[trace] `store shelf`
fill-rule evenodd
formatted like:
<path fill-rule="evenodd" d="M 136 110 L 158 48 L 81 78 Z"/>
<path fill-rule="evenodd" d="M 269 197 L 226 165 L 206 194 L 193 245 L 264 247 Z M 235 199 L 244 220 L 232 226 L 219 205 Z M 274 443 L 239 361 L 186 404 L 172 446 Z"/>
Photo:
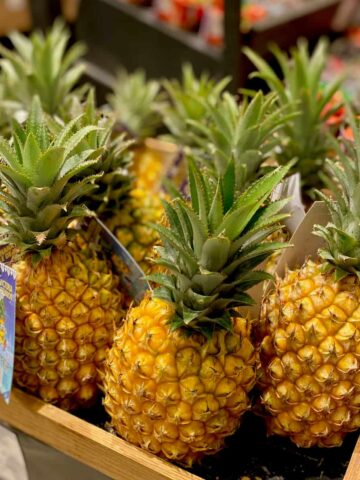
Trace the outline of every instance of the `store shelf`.
<path fill-rule="evenodd" d="M 297 8 L 281 16 L 274 18 L 270 18 L 254 26 L 253 30 L 248 34 L 244 36 L 243 42 L 261 54 L 266 54 L 269 44 L 275 42 L 280 48 L 285 49 L 296 43 L 297 39 L 302 36 L 311 40 L 316 40 L 322 35 L 331 32 L 333 22 L 342 0 L 310 0 L 300 8 Z"/>
<path fill-rule="evenodd" d="M 233 89 L 237 86 L 243 86 L 248 75 L 252 68 L 250 62 L 241 54 L 241 46 L 246 44 L 261 54 L 267 53 L 269 44 L 275 41 L 281 48 L 288 49 L 301 35 L 311 40 L 330 32 L 341 0 L 310 0 L 300 7 L 287 12 L 279 17 L 267 19 L 257 25 L 248 33 L 241 35 L 238 26 L 240 21 L 239 0 L 227 0 L 225 14 L 225 40 L 223 48 L 209 46 L 196 34 L 184 31 L 166 23 L 157 20 L 151 9 L 138 7 L 115 0 L 87 0 L 81 2 L 77 30 L 77 37 L 88 44 L 88 61 L 109 72 L 114 72 L 115 66 L 121 64 L 130 70 L 142 67 L 151 77 L 176 77 L 180 75 L 181 65 L 185 62 L 191 62 L 197 72 L 206 71 L 219 76 L 230 75 L 234 78 Z"/>
<path fill-rule="evenodd" d="M 224 47 L 220 48 L 207 45 L 201 38 L 190 32 L 183 31 L 156 19 L 150 10 L 144 9 L 115 0 L 87 0 L 81 2 L 77 27 L 77 38 L 86 42 L 88 49 L 87 58 L 91 63 L 95 64 L 109 72 L 114 72 L 115 66 L 121 64 L 132 70 L 140 67 L 146 70 L 149 76 L 158 77 L 176 77 L 180 75 L 182 63 L 191 62 L 198 73 L 205 70 L 220 75 L 227 73 L 232 74 L 236 79 L 238 68 L 237 64 L 240 57 L 240 33 L 238 28 L 233 32 L 236 19 L 231 13 L 238 0 L 228 0 L 226 16 L 227 31 L 231 40 L 226 39 Z M 236 10 L 238 19 L 240 13 Z M 234 35 L 237 39 L 234 43 Z"/>

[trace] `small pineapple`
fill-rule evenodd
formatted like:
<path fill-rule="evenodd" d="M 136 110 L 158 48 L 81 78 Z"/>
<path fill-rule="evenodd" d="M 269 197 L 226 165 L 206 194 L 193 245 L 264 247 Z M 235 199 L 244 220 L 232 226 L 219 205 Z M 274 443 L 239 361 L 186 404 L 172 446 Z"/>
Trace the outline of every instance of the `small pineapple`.
<path fill-rule="evenodd" d="M 326 109 L 342 82 L 340 78 L 336 79 L 324 87 L 321 83 L 321 78 L 326 65 L 327 45 L 326 40 L 320 40 L 312 55 L 309 54 L 307 42 L 303 39 L 298 42 L 297 47 L 292 49 L 290 59 L 277 47 L 273 47 L 272 51 L 281 69 L 283 80 L 276 73 L 263 59 L 249 48 L 244 49 L 245 53 L 258 69 L 252 76 L 258 77 L 264 80 L 273 92 L 277 93 L 278 105 L 296 114 L 287 121 L 283 129 L 279 132 L 278 147 L 276 151 L 276 159 L 280 164 L 284 164 L 293 159 L 298 160 L 292 171 L 301 173 L 304 192 L 308 193 L 312 188 L 323 186 L 318 172 L 323 170 L 325 159 L 331 149 L 329 130 L 326 123 L 340 105 L 333 105 L 333 108 Z"/>
<path fill-rule="evenodd" d="M 104 361 L 106 351 L 112 342 L 114 329 L 122 319 L 123 295 L 118 289 L 119 279 L 113 274 L 109 265 L 94 249 L 78 249 L 70 236 L 69 223 L 91 215 L 87 208 L 78 204 L 77 199 L 95 188 L 93 176 L 73 181 L 81 172 L 97 162 L 99 153 L 91 149 L 76 154 L 77 147 L 85 137 L 97 131 L 97 126 L 88 126 L 73 132 L 73 124 L 65 126 L 56 137 L 52 136 L 45 124 L 39 98 L 35 96 L 25 129 L 15 122 L 12 141 L 0 140 L 0 173 L 1 185 L 0 198 L 4 221 L 1 228 L 2 243 L 15 244 L 21 257 L 13 266 L 17 270 L 16 341 L 14 380 L 16 384 L 50 402 L 68 410 L 92 403 L 97 395 L 98 370 Z"/>
<path fill-rule="evenodd" d="M 164 168 L 162 155 L 147 139 L 155 135 L 163 123 L 158 109 L 163 100 L 160 90 L 161 86 L 157 80 L 147 80 L 144 70 L 138 70 L 131 74 L 122 69 L 118 74 L 114 83 L 113 91 L 108 97 L 108 101 L 117 120 L 120 131 L 125 131 L 129 137 L 136 141 L 134 152 L 133 170 L 137 183 L 137 187 L 149 192 L 159 191 Z"/>
<path fill-rule="evenodd" d="M 81 43 L 77 43 L 67 49 L 70 33 L 61 21 L 57 20 L 45 36 L 40 32 L 35 32 L 28 37 L 17 32 L 9 34 L 15 50 L 10 50 L 0 45 L 0 54 L 4 57 L 0 60 L 1 80 L 1 87 L 4 91 L 4 95 L 0 100 L 0 107 L 11 115 L 19 111 L 29 111 L 34 95 L 39 95 L 44 111 L 52 115 L 58 115 L 67 121 L 72 102 L 72 98 L 75 94 L 82 95 L 82 88 L 77 93 L 74 89 L 85 69 L 84 63 L 76 63 L 86 50 Z"/>
<path fill-rule="evenodd" d="M 203 105 L 206 122 L 202 119 L 188 121 L 188 134 L 192 139 L 192 153 L 196 155 L 200 164 L 207 166 L 216 177 L 226 176 L 229 169 L 235 168 L 235 189 L 239 191 L 243 190 L 253 181 L 264 173 L 265 163 L 272 155 L 277 142 L 276 135 L 290 118 L 285 109 L 277 106 L 277 94 L 265 95 L 259 91 L 252 99 L 244 98 L 240 105 L 234 96 L 225 91 L 214 106 L 212 101 L 205 101 Z"/>
<path fill-rule="evenodd" d="M 100 160 L 81 175 L 94 175 L 98 189 L 90 192 L 80 199 L 100 218 L 135 259 L 144 273 L 148 274 L 152 271 L 153 265 L 149 259 L 153 254 L 153 246 L 159 242 L 159 235 L 149 226 L 149 222 L 158 223 L 163 216 L 163 209 L 160 197 L 154 193 L 152 194 L 139 187 L 134 175 L 130 172 L 133 158 L 132 148 L 134 141 L 126 139 L 124 134 L 111 139 L 113 128 L 113 118 L 100 115 L 96 109 L 94 91 L 90 89 L 86 101 L 81 107 L 83 114 L 73 120 L 74 124 L 78 128 L 83 128 L 96 124 L 103 128 L 85 137 L 77 148 L 79 152 L 91 149 L 95 151 L 102 149 Z M 56 122 L 53 126 L 55 132 L 60 128 Z M 120 264 L 114 254 L 115 264 Z"/>
<path fill-rule="evenodd" d="M 301 268 L 287 272 L 283 279 L 278 279 L 274 289 L 263 302 L 260 325 L 262 374 L 260 378 L 261 400 L 268 414 L 267 421 L 269 433 L 287 436 L 300 447 L 320 446 L 329 447 L 340 445 L 346 433 L 360 428 L 360 235 L 360 211 L 359 207 L 360 189 L 360 133 L 352 121 L 356 144 L 347 146 L 347 155 L 340 146 L 334 145 L 340 162 L 326 162 L 330 177 L 325 178 L 325 183 L 333 192 L 335 201 L 322 194 L 331 214 L 331 222 L 325 227 L 315 226 L 314 232 L 325 240 L 326 246 L 320 250 L 317 258 L 307 260 Z"/>
<path fill-rule="evenodd" d="M 104 405 L 118 434 L 130 442 L 164 458 L 190 466 L 205 454 L 213 454 L 223 447 L 225 438 L 238 428 L 241 415 L 250 408 L 249 392 L 254 385 L 258 358 L 251 340 L 251 321 L 237 312 L 236 307 L 252 304 L 252 298 L 244 291 L 270 276 L 266 273 L 252 270 L 282 244 L 261 243 L 276 227 L 282 202 L 266 203 L 271 191 L 286 173 L 286 168 L 279 168 L 256 182 L 239 197 L 234 196 L 225 208 L 223 192 L 227 181 L 233 182 L 234 178 L 228 178 L 223 185 L 197 169 L 194 163 L 190 162 L 189 173 L 191 203 L 179 197 L 164 205 L 169 227 L 157 226 L 162 242 L 156 263 L 167 271 L 148 277 L 160 287 L 147 295 L 139 305 L 130 309 L 123 325 L 116 333 L 114 344 L 108 354 L 103 376 L 105 396 Z"/>
<path fill-rule="evenodd" d="M 272 157 L 277 141 L 276 135 L 290 117 L 283 108 L 276 107 L 277 99 L 276 94 L 265 95 L 259 92 L 250 100 L 245 98 L 239 106 L 235 97 L 225 92 L 214 107 L 210 102 L 205 102 L 207 123 L 200 121 L 194 121 L 188 122 L 188 130 L 191 134 L 193 140 L 192 154 L 196 155 L 201 164 L 206 165 L 216 178 L 229 175 L 229 170 L 234 169 L 236 181 L 234 187 L 236 191 L 242 191 L 253 181 L 264 173 L 269 166 L 267 164 Z M 272 274 L 275 270 L 281 251 L 275 251 L 264 264 L 264 269 Z M 284 242 L 288 240 L 289 234 L 286 228 L 282 228 L 272 234 L 268 241 Z"/>
<path fill-rule="evenodd" d="M 190 64 L 184 64 L 182 71 L 182 81 L 174 80 L 166 80 L 162 82 L 170 100 L 170 103 L 163 103 L 160 108 L 164 123 L 170 133 L 171 140 L 183 147 L 186 146 L 194 146 L 194 139 L 192 131 L 189 128 L 189 122 L 192 121 L 206 123 L 208 110 L 207 104 L 215 108 L 222 94 L 231 79 L 225 78 L 219 82 L 204 73 L 198 78 L 196 76 Z"/>

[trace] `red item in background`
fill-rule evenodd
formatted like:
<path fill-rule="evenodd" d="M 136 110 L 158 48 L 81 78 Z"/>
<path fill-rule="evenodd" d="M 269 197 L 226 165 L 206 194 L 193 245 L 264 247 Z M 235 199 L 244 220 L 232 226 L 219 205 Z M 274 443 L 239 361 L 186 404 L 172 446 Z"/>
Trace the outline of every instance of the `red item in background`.
<path fill-rule="evenodd" d="M 360 28 L 352 28 L 350 29 L 349 30 L 347 36 L 353 45 L 359 48 L 360 48 Z"/>
<path fill-rule="evenodd" d="M 207 43 L 214 46 L 220 46 L 223 44 L 224 34 L 224 13 L 223 8 L 217 6 L 213 6 L 205 9 L 205 11 L 201 22 L 200 29 L 199 33 L 202 39 Z"/>
<path fill-rule="evenodd" d="M 352 128 L 349 126 L 342 129 L 341 134 L 342 137 L 347 140 L 354 141 L 354 136 Z"/>
<path fill-rule="evenodd" d="M 255 3 L 255 4 L 250 3 L 250 4 L 245 5 L 242 7 L 241 14 L 242 19 L 246 24 L 251 26 L 252 25 L 262 20 L 267 17 L 267 10 L 261 5 Z"/>
<path fill-rule="evenodd" d="M 334 109 L 334 108 L 338 107 L 334 113 L 325 121 L 328 126 L 337 126 L 341 124 L 344 120 L 346 115 L 346 112 L 344 104 L 344 99 L 343 95 L 340 91 L 336 91 L 329 102 L 325 106 L 321 114 L 323 117 L 327 115 L 329 111 Z"/>
<path fill-rule="evenodd" d="M 190 0 L 173 0 L 174 8 L 174 16 L 176 25 L 181 28 L 187 30 L 193 30 L 199 27 L 204 11 L 204 5 Z"/>
<path fill-rule="evenodd" d="M 153 9 L 154 13 L 159 20 L 169 23 L 174 23 L 174 8 L 172 0 L 154 0 Z"/>

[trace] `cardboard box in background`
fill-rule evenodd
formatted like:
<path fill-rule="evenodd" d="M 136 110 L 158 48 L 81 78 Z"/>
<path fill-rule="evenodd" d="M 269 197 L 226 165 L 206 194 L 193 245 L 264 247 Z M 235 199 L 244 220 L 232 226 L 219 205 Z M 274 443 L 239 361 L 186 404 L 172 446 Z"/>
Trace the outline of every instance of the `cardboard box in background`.
<path fill-rule="evenodd" d="M 13 30 L 25 31 L 29 31 L 31 27 L 31 15 L 29 5 L 29 0 L 0 0 L 0 36 L 5 36 Z"/>

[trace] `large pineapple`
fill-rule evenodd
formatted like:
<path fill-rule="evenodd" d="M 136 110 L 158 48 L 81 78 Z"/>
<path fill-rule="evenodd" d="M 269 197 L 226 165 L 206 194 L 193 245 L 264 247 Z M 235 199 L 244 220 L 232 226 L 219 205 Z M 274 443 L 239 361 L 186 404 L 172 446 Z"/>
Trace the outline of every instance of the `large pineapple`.
<path fill-rule="evenodd" d="M 153 80 L 147 80 L 144 70 L 138 70 L 131 74 L 122 69 L 117 75 L 112 92 L 108 97 L 108 101 L 117 121 L 117 128 L 121 131 L 125 131 L 129 137 L 135 140 L 134 151 L 134 159 L 132 168 L 139 188 L 148 192 L 157 192 L 160 188 L 162 177 L 164 173 L 163 156 L 157 148 L 153 146 L 154 142 L 149 141 L 149 137 L 154 137 L 162 124 L 162 119 L 158 110 L 163 101 L 160 82 Z"/>
<path fill-rule="evenodd" d="M 80 78 L 84 71 L 85 67 L 83 63 L 77 63 L 86 49 L 79 42 L 67 49 L 70 33 L 59 19 L 45 35 L 40 32 L 35 32 L 28 37 L 17 32 L 10 34 L 10 39 L 14 47 L 14 51 L 0 45 L 0 54 L 4 57 L 0 60 L 1 80 L 0 90 L 5 91 L 0 99 L 0 107 L 4 113 L 8 112 L 8 117 L 25 113 L 29 111 L 34 95 L 39 95 L 44 111 L 52 115 L 56 114 L 67 120 L 72 107 L 73 97 L 76 93 L 81 96 L 83 89 L 74 90 Z"/>
<path fill-rule="evenodd" d="M 328 177 L 325 182 L 333 191 L 335 201 L 323 196 L 331 214 L 331 222 L 325 227 L 315 226 L 315 233 L 324 239 L 326 246 L 320 250 L 317 258 L 307 260 L 300 269 L 288 271 L 282 279 L 278 279 L 274 290 L 264 301 L 261 315 L 260 332 L 262 337 L 261 350 L 262 374 L 260 378 L 261 398 L 268 415 L 267 420 L 269 432 L 287 436 L 300 447 L 323 446 L 329 447 L 340 445 L 346 433 L 360 427 L 360 231 L 359 195 L 360 191 L 360 133 L 356 128 L 356 144 L 347 146 L 348 158 L 340 147 L 335 147 L 340 159 L 339 163 L 327 163 L 328 173 L 340 183 L 336 183 Z"/>
<path fill-rule="evenodd" d="M 79 249 L 70 237 L 69 224 L 74 220 L 89 216 L 89 209 L 78 204 L 77 199 L 95 188 L 93 177 L 85 177 L 75 182 L 74 178 L 97 161 L 98 152 L 90 150 L 76 154 L 76 149 L 82 139 L 96 131 L 97 126 L 88 126 L 73 133 L 72 125 L 68 125 L 53 139 L 45 125 L 39 99 L 35 97 L 25 130 L 15 123 L 12 141 L 0 140 L 0 171 L 1 187 L 0 198 L 4 221 L 1 229 L 2 243 L 15 244 L 22 258 L 13 265 L 17 273 L 16 338 L 14 380 L 16 384 L 41 397 L 44 401 L 53 403 L 67 409 L 90 404 L 97 396 L 98 371 L 104 360 L 106 351 L 112 341 L 114 329 L 122 317 L 123 296 L 118 289 L 118 280 L 105 260 L 93 249 Z"/>
<path fill-rule="evenodd" d="M 282 76 L 278 75 L 262 58 L 249 48 L 244 49 L 245 53 L 258 69 L 252 76 L 260 77 L 265 81 L 270 89 L 277 94 L 278 104 L 289 112 L 296 114 L 287 121 L 278 138 L 278 147 L 275 152 L 277 161 L 281 164 L 286 164 L 289 160 L 296 159 L 297 161 L 292 172 L 301 172 L 303 188 L 308 192 L 314 187 L 321 187 L 322 183 L 319 174 L 332 147 L 329 138 L 329 129 L 326 125 L 327 121 L 339 107 L 339 103 L 333 104 L 332 108 L 327 108 L 341 84 L 340 78 L 334 80 L 325 86 L 321 82 L 321 78 L 327 63 L 327 44 L 325 40 L 320 40 L 314 51 L 310 56 L 307 43 L 303 38 L 291 52 L 290 58 L 277 47 L 273 47 L 272 51 L 280 67 Z"/>
<path fill-rule="evenodd" d="M 205 454 L 214 453 L 223 447 L 225 438 L 237 429 L 242 414 L 250 407 L 249 392 L 254 385 L 258 358 L 251 340 L 251 321 L 237 312 L 236 307 L 250 305 L 253 300 L 244 291 L 270 276 L 261 271 L 253 271 L 263 260 L 283 244 L 261 243 L 277 227 L 276 222 L 283 217 L 279 212 L 284 202 L 266 203 L 271 191 L 284 175 L 286 169 L 278 169 L 255 183 L 239 197 L 235 197 L 224 207 L 224 192 L 230 177 L 223 184 L 214 182 L 190 163 L 191 204 L 179 197 L 165 206 L 169 228 L 157 226 L 162 242 L 156 263 L 166 269 L 166 273 L 149 276 L 160 287 L 145 297 L 139 306 L 131 308 L 123 326 L 116 333 L 114 344 L 109 352 L 104 373 L 105 407 L 110 416 L 113 427 L 125 439 L 153 453 L 188 466 Z"/>

